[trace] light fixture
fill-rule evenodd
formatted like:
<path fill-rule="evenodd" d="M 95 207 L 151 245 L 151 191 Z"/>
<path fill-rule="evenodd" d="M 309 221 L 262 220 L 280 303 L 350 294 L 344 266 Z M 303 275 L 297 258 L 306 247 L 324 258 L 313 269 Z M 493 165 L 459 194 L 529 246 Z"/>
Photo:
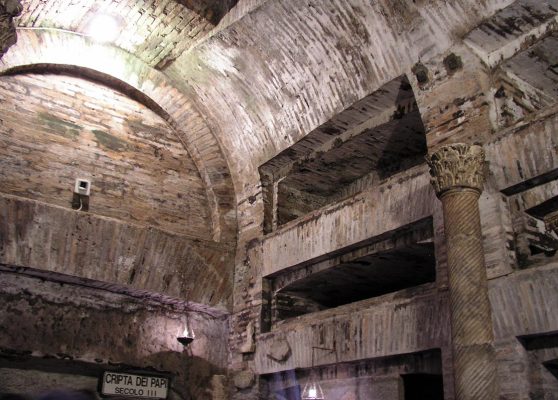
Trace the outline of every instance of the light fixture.
<path fill-rule="evenodd" d="M 85 31 L 88 36 L 92 37 L 95 41 L 102 42 L 109 42 L 114 41 L 117 37 L 119 33 L 120 29 L 120 24 L 114 16 L 107 14 L 95 14 L 89 22 L 86 27 Z"/>
<path fill-rule="evenodd" d="M 337 360 L 337 354 L 335 351 L 335 346 L 333 349 L 313 346 L 312 349 L 312 367 L 309 379 L 305 385 L 302 393 L 301 400 L 326 400 L 323 390 L 318 382 L 316 374 L 314 370 L 314 350 L 318 349 L 321 350 L 325 350 L 331 352 L 335 352 Z"/>
<path fill-rule="evenodd" d="M 324 394 L 322 389 L 318 382 L 312 377 L 311 377 L 310 381 L 306 383 L 302 395 L 302 400 L 325 400 Z"/>
<path fill-rule="evenodd" d="M 189 326 L 188 322 L 187 320 L 185 328 L 181 336 L 178 336 L 177 339 L 179 343 L 186 347 L 195 339 L 195 336 L 193 331 Z"/>

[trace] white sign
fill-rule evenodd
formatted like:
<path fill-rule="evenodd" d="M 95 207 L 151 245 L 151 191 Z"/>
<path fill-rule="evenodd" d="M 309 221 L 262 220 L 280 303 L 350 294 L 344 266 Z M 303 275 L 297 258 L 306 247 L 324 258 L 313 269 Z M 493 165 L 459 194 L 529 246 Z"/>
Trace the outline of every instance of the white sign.
<path fill-rule="evenodd" d="M 164 377 L 137 375 L 105 371 L 102 378 L 101 394 L 108 396 L 115 396 L 154 399 L 166 399 L 169 386 L 169 378 Z"/>

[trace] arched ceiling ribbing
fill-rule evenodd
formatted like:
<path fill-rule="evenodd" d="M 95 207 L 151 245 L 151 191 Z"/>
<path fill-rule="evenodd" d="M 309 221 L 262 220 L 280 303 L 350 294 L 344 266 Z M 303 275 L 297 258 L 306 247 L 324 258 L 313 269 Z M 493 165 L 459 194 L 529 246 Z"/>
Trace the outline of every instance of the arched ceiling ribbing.
<path fill-rule="evenodd" d="M 196 108 L 204 118 L 200 120 L 210 134 L 186 133 L 192 142 L 204 137 L 198 146 L 201 161 L 208 165 L 220 162 L 219 167 L 206 167 L 228 175 L 228 167 L 236 190 L 236 204 L 239 208 L 240 230 L 254 228 L 262 223 L 246 210 L 260 191 L 257 167 L 300 139 L 306 134 L 358 100 L 373 92 L 392 79 L 408 72 L 418 60 L 426 60 L 446 52 L 484 19 L 510 4 L 514 0 L 398 1 L 338 0 L 320 1 L 276 0 L 260 3 L 243 17 L 178 55 L 167 58 L 162 62 L 144 56 L 140 48 L 130 47 L 117 41 L 116 45 L 133 52 L 156 68 L 162 68 L 166 83 L 172 83 L 172 93 L 186 94 L 194 103 L 184 107 Z M 174 113 L 180 113 L 172 96 L 168 94 L 169 86 L 158 87 L 160 80 L 151 81 L 153 76 L 162 73 L 131 70 L 129 77 L 143 91 L 147 89 L 160 93 L 159 99 Z M 216 193 L 232 188 L 230 183 L 212 184 Z M 175 118 L 180 128 L 187 129 L 187 117 Z M 211 149 L 222 149 L 222 153 L 204 151 L 212 135 Z M 78 30 L 75 26 L 62 24 L 53 27 Z M 239 0 L 237 8 L 253 2 Z M 165 7 L 156 7 L 154 12 L 164 12 Z M 24 15 L 20 21 L 33 21 Z M 155 31 L 158 25 L 154 22 L 150 25 Z M 30 35 L 24 28 L 21 36 Z"/>
<path fill-rule="evenodd" d="M 383 0 L 374 2 L 359 0 L 308 1 L 282 0 L 269 1 L 228 28 L 179 57 L 165 72 L 174 80 L 192 88 L 201 111 L 222 129 L 220 139 L 228 154 L 235 183 L 240 215 L 249 213 L 249 200 L 260 192 L 257 167 L 294 143 L 341 111 L 398 76 L 409 72 L 417 61 L 430 59 L 447 51 L 483 20 L 513 2 L 512 0 L 400 1 Z M 262 222 L 255 217 L 240 228 L 246 230 L 258 227 Z"/>
<path fill-rule="evenodd" d="M 233 201 L 234 193 L 227 165 L 220 148 L 206 122 L 196 109 L 195 105 L 161 72 L 149 66 L 134 56 L 114 46 L 100 45 L 79 35 L 63 31 L 43 29 L 18 29 L 18 41 L 0 61 L 0 73 L 31 70 L 33 66 L 48 65 L 51 70 L 57 68 L 61 72 L 80 74 L 80 68 L 98 72 L 98 79 L 118 80 L 140 92 L 153 101 L 164 113 L 193 159 L 205 184 L 207 196 L 211 209 L 212 221 L 207 221 L 212 225 L 213 239 L 217 241 L 231 241 L 236 235 L 236 224 Z"/>

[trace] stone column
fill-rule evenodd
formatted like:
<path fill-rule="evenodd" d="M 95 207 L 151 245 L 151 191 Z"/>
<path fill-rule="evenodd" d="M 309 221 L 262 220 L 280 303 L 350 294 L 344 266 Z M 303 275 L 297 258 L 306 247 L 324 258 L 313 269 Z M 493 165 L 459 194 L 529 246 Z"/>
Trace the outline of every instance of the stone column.
<path fill-rule="evenodd" d="M 23 8 L 19 0 L 0 0 L 0 59 L 4 55 L 11 46 L 16 43 L 17 39 L 15 27 L 13 23 L 13 18 L 17 16 L 21 13 Z"/>
<path fill-rule="evenodd" d="M 486 272 L 483 250 L 478 200 L 482 191 L 484 180 L 484 153 L 480 145 L 452 144 L 440 148 L 431 155 L 428 161 L 433 185 L 439 198 L 442 201 L 448 258 L 448 266 L 452 343 L 456 400 L 495 400 L 497 396 L 495 355 L 492 344 L 493 336 L 491 308 L 488 296 Z"/>
<path fill-rule="evenodd" d="M 261 174 L 262 186 L 263 199 L 264 205 L 264 234 L 271 233 L 277 229 L 277 208 L 278 186 L 278 181 L 274 181 L 273 176 Z"/>

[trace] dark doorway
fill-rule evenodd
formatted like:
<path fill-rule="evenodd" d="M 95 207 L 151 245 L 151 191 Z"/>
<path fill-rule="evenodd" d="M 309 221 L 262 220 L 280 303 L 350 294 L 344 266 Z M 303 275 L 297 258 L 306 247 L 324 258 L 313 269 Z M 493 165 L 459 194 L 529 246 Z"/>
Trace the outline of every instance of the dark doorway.
<path fill-rule="evenodd" d="M 444 400 L 443 391 L 443 382 L 442 375 L 430 374 L 410 374 L 402 376 L 404 384 L 404 400 Z"/>

